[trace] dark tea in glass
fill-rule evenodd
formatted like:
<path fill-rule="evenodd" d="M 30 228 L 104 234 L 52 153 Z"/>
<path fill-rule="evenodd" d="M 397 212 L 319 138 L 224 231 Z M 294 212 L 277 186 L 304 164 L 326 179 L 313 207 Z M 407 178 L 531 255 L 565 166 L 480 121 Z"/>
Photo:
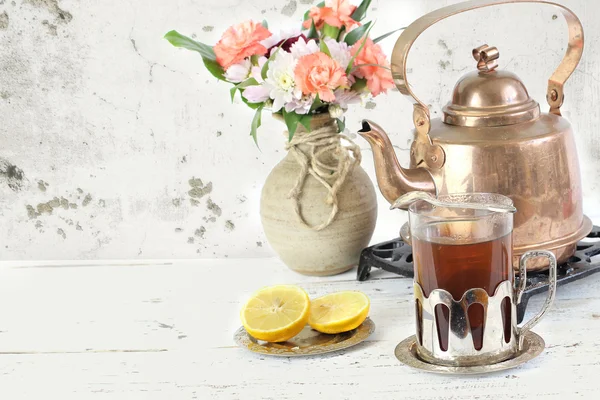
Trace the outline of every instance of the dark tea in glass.
<path fill-rule="evenodd" d="M 510 198 L 497 194 L 485 193 L 443 195 L 431 200 L 427 194 L 419 194 L 420 199 L 411 203 L 409 207 L 409 224 L 415 275 L 414 280 L 416 327 L 416 355 L 427 363 L 451 366 L 467 366 L 486 365 L 504 361 L 516 355 L 523 346 L 525 338 L 529 331 L 542 317 L 553 302 L 556 286 L 556 260 L 552 252 L 541 250 L 528 251 L 521 256 L 519 262 L 520 285 L 516 288 L 512 266 L 512 244 L 513 214 L 516 210 Z M 546 257 L 549 263 L 549 289 L 546 301 L 540 312 L 522 326 L 517 325 L 516 310 L 525 286 L 527 261 L 538 257 Z M 397 202 L 402 205 L 401 197 Z"/>
<path fill-rule="evenodd" d="M 492 297 L 499 284 L 507 280 L 513 282 L 514 278 L 512 267 L 512 214 L 471 209 L 436 207 L 423 201 L 411 205 L 410 221 L 415 273 L 415 280 L 421 287 L 426 298 L 434 289 L 443 289 L 450 293 L 455 301 L 460 301 L 466 291 L 475 288 L 482 288 Z M 484 307 L 478 304 L 472 304 L 468 310 L 468 319 L 475 349 L 480 350 L 483 344 L 484 324 Z M 441 349 L 445 351 L 448 347 L 449 319 L 449 309 L 443 305 L 437 305 L 434 311 L 436 317 L 438 334 Z M 502 304 L 502 319 L 505 337 L 509 337 L 511 330 L 511 305 L 509 301 Z"/>
<path fill-rule="evenodd" d="M 500 283 L 507 280 L 513 281 L 513 273 L 511 264 L 512 250 L 512 235 L 508 234 L 499 238 L 475 243 L 458 243 L 445 241 L 441 238 L 429 241 L 412 238 L 416 281 L 420 284 L 426 297 L 435 289 L 440 288 L 449 292 L 456 301 L 460 300 L 466 291 L 473 288 L 483 288 L 491 297 Z M 479 350 L 482 346 L 484 322 L 483 308 L 472 305 L 469 310 L 469 321 L 473 337 L 475 349 Z M 442 349 L 447 349 L 448 309 L 439 306 L 435 311 L 438 323 L 438 328 Z M 511 318 L 510 302 L 506 302 L 503 306 L 502 312 L 503 322 L 506 337 L 510 336 Z"/>

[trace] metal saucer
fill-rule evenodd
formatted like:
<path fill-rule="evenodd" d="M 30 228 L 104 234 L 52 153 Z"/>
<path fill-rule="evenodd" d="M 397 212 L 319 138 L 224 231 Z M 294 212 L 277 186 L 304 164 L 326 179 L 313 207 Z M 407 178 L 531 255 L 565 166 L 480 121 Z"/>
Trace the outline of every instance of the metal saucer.
<path fill-rule="evenodd" d="M 538 356 L 545 349 L 545 342 L 540 336 L 533 332 L 529 331 L 524 336 L 523 347 L 513 358 L 497 363 L 489 365 L 462 367 L 444 366 L 427 363 L 419 358 L 416 351 L 416 337 L 413 335 L 399 343 L 395 349 L 395 355 L 398 360 L 411 367 L 433 373 L 444 374 L 453 374 L 457 375 L 464 374 L 482 374 L 514 368 Z"/>
<path fill-rule="evenodd" d="M 258 340 L 249 335 L 243 327 L 238 328 L 234 336 L 235 343 L 240 346 L 256 353 L 264 354 L 274 356 L 282 356 L 286 357 L 297 356 L 305 356 L 329 353 L 350 347 L 359 344 L 369 337 L 375 331 L 375 325 L 371 319 L 367 318 L 358 328 L 350 331 L 338 334 L 327 334 L 321 333 L 312 329 L 308 325 L 297 335 L 288 341 L 279 343 L 271 343 Z"/>

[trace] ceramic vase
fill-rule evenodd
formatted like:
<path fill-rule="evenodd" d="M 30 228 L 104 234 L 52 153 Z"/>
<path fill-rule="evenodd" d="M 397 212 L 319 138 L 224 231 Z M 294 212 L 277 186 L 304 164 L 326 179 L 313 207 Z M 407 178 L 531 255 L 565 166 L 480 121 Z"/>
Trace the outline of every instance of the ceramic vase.
<path fill-rule="evenodd" d="M 290 150 L 284 158 L 273 169 L 267 178 L 262 190 L 260 206 L 261 221 L 268 241 L 283 262 L 294 271 L 307 275 L 322 276 L 338 274 L 346 271 L 357 265 L 362 249 L 368 246 L 375 228 L 377 213 L 376 195 L 372 181 L 358 163 L 350 169 L 337 193 L 338 212 L 332 222 L 321 230 L 312 229 L 330 218 L 332 210 L 331 201 L 327 201 L 329 190 L 312 175 L 307 174 L 297 201 L 305 225 L 298 216 L 294 199 L 289 195 L 302 171 L 297 155 Z M 337 129 L 335 122 L 327 115 L 313 117 L 310 133 L 299 124 L 295 135 L 310 135 L 316 130 Z M 328 154 L 328 148 L 321 148 L 319 159 L 325 162 L 333 162 L 335 154 Z M 295 148 L 310 159 L 311 149 L 309 145 L 300 144 Z M 331 186 L 335 180 L 324 178 Z M 341 140 L 340 135 L 333 135 L 334 140 Z M 339 147 L 337 152 L 346 150 Z"/>

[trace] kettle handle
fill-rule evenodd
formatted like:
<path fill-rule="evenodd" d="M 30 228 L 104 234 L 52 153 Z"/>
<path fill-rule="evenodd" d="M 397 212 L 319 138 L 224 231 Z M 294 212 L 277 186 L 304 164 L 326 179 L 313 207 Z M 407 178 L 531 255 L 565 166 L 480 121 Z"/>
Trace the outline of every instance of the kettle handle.
<path fill-rule="evenodd" d="M 562 5 L 550 1 L 540 0 L 471 0 L 438 9 L 417 19 L 404 30 L 397 41 L 394 47 L 391 60 L 391 68 L 394 81 L 400 92 L 407 97 L 414 104 L 413 120 L 417 134 L 411 150 L 411 155 L 415 157 L 416 164 L 424 163 L 430 168 L 441 168 L 445 161 L 445 155 L 441 147 L 433 144 L 429 136 L 430 126 L 430 115 L 428 107 L 416 97 L 407 80 L 406 61 L 410 50 L 415 41 L 427 28 L 444 19 L 463 12 L 495 5 L 514 3 L 538 3 L 550 5 L 560 9 L 567 22 L 569 37 L 567 51 L 562 61 L 548 81 L 547 100 L 550 107 L 549 112 L 561 116 L 560 108 L 564 100 L 563 85 L 575 70 L 582 56 L 584 40 L 583 28 L 579 19 L 571 10 Z"/>

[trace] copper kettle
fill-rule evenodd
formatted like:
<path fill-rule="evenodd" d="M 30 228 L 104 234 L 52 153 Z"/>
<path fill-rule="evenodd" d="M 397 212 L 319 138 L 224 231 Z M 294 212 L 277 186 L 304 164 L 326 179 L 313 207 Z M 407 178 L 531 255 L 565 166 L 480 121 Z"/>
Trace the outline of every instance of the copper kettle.
<path fill-rule="evenodd" d="M 411 146 L 409 169 L 400 167 L 388 135 L 372 121 L 364 120 L 360 133 L 370 144 L 373 150 L 379 188 L 390 204 L 406 192 L 415 190 L 426 191 L 437 195 L 450 193 L 483 192 L 499 193 L 511 197 L 518 211 L 515 215 L 513 238 L 515 268 L 518 257 L 528 250 L 544 249 L 553 251 L 560 263 L 566 261 L 576 251 L 576 243 L 590 232 L 593 223 L 583 214 L 580 169 L 571 125 L 559 112 L 564 99 L 563 85 L 575 69 L 582 55 L 584 39 L 583 29 L 577 16 L 564 6 L 547 1 L 525 0 L 474 0 L 441 8 L 418 19 L 405 29 L 395 45 L 392 56 L 392 74 L 398 90 L 414 103 L 413 121 L 415 128 L 415 139 Z M 540 105 L 530 97 L 522 81 L 513 73 L 496 69 L 499 52 L 496 48 L 485 45 L 473 50 L 478 69 L 463 76 L 455 85 L 451 101 L 443 109 L 443 118 L 431 119 L 428 107 L 417 98 L 407 80 L 406 62 L 409 51 L 420 34 L 436 22 L 462 12 L 499 4 L 524 2 L 550 5 L 559 9 L 567 20 L 569 39 L 566 55 L 548 82 L 547 98 L 550 108 L 548 113 L 540 112 Z M 530 263 L 527 270 L 540 270 L 547 267 L 547 260 L 535 260 Z M 405 225 L 403 237 L 407 240 Z"/>

